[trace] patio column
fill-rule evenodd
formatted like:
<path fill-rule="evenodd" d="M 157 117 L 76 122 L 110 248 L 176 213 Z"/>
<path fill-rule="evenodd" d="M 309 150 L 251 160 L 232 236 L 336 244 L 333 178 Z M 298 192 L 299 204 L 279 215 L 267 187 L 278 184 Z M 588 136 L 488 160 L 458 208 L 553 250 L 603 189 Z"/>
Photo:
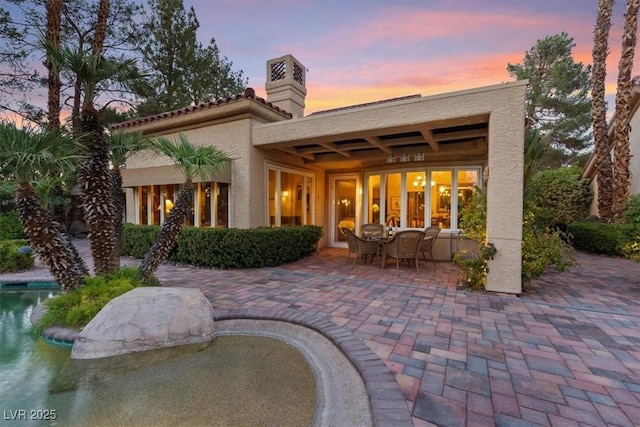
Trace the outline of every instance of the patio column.
<path fill-rule="evenodd" d="M 487 241 L 493 243 L 497 249 L 495 259 L 489 262 L 489 271 L 485 286 L 488 291 L 520 294 L 522 290 L 521 269 L 521 254 L 523 195 L 523 162 L 525 103 L 525 85 L 512 87 L 508 96 L 502 96 L 502 104 L 491 112 L 489 123 L 487 204 Z"/>

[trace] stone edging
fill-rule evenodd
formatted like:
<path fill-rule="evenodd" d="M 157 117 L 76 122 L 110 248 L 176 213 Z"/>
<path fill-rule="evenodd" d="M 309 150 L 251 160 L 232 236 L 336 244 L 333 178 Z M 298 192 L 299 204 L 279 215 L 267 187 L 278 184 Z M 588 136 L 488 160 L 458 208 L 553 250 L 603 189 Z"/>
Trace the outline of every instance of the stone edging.
<path fill-rule="evenodd" d="M 320 333 L 336 345 L 357 369 L 365 385 L 369 399 L 374 426 L 413 426 L 405 398 L 392 373 L 377 355 L 359 339 L 348 331 L 332 322 L 325 317 L 290 311 L 271 311 L 256 309 L 222 310 L 214 309 L 213 320 L 221 320 L 246 319 L 283 321 L 302 326 Z M 74 342 L 78 337 L 81 330 L 77 329 L 58 327 L 52 327 L 45 330 L 42 334 L 45 339 L 54 345 L 60 345 L 66 347 Z M 43 303 L 33 309 L 30 319 L 31 323 L 35 324 L 45 312 L 46 308 Z"/>
<path fill-rule="evenodd" d="M 324 317 L 289 311 L 270 311 L 257 309 L 219 310 L 214 309 L 214 321 L 219 320 L 247 319 L 260 320 L 279 320 L 306 327 L 323 335 L 339 348 L 357 369 L 365 385 L 369 399 L 373 421 L 375 426 L 413 426 L 405 398 L 392 373 L 377 355 L 359 339 L 349 332 Z"/>

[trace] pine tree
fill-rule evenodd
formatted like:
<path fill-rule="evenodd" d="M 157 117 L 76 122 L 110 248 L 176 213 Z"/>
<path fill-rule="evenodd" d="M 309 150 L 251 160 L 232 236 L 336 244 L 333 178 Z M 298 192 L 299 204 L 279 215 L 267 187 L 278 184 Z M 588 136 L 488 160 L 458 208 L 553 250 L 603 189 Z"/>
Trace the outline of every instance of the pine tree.
<path fill-rule="evenodd" d="M 591 140 L 588 131 L 591 124 L 590 108 L 591 104 L 589 97 L 591 67 L 573 60 L 572 51 L 575 46 L 573 39 L 567 33 L 563 32 L 537 41 L 531 49 L 527 51 L 521 64 L 508 64 L 507 69 L 510 75 L 520 80 L 529 79 L 526 103 L 527 118 L 531 122 L 533 130 L 539 130 L 541 136 L 549 142 L 549 148 L 541 161 L 541 166 L 554 167 L 576 162 L 581 151 L 590 146 Z"/>
<path fill-rule="evenodd" d="M 182 0 L 148 0 L 148 9 L 151 13 L 144 22 L 144 29 L 149 32 L 149 36 L 140 48 L 147 73 L 150 77 L 150 84 L 155 90 L 155 94 L 143 100 L 138 107 L 138 117 L 180 108 L 190 105 L 242 92 L 246 84 L 241 71 L 235 72 L 231 71 L 232 64 L 226 57 L 221 56 L 214 39 L 205 47 L 197 41 L 197 31 L 200 25 L 193 7 L 186 11 Z"/>

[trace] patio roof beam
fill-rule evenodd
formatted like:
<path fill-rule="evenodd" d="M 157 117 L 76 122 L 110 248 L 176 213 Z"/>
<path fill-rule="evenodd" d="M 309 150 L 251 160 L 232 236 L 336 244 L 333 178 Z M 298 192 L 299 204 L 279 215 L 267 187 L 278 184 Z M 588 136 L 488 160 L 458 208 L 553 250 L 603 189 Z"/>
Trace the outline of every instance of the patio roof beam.
<path fill-rule="evenodd" d="M 341 149 L 333 143 L 329 142 L 323 142 L 318 144 L 345 157 L 351 157 L 352 153 L 348 151 Z"/>
<path fill-rule="evenodd" d="M 439 145 L 435 138 L 435 137 L 431 128 L 429 127 L 420 127 L 419 131 L 424 139 L 429 145 L 433 151 L 438 151 L 439 147 Z"/>
<path fill-rule="evenodd" d="M 307 153 L 303 153 L 293 148 L 285 147 L 279 147 L 279 150 L 288 154 L 294 155 L 308 160 L 315 160 L 315 156 L 312 154 Z"/>
<path fill-rule="evenodd" d="M 393 150 L 389 147 L 383 144 L 379 139 L 380 138 L 369 136 L 363 136 L 363 140 L 364 139 L 370 144 L 379 149 L 387 154 L 391 154 Z"/>

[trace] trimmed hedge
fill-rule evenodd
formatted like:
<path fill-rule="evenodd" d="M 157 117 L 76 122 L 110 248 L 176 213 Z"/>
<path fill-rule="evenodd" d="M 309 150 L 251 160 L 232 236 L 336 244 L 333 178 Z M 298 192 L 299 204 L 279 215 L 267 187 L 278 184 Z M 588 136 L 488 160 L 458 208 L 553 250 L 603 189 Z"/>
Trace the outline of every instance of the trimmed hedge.
<path fill-rule="evenodd" d="M 322 226 L 292 226 L 291 227 L 243 229 L 185 227 L 179 235 L 176 244 L 169 254 L 169 261 L 205 267 L 224 269 L 241 268 L 257 268 L 275 266 L 295 261 L 310 255 L 316 251 L 318 242 L 322 235 Z M 122 255 L 138 258 L 142 258 L 152 245 L 161 226 L 145 226 L 126 224 L 124 228 Z"/>
<path fill-rule="evenodd" d="M 572 243 L 575 249 L 589 252 L 619 256 L 624 255 L 624 247 L 636 236 L 640 234 L 640 227 L 633 224 L 612 223 L 612 224 L 603 223 L 596 221 L 586 221 L 576 221 L 568 225 L 568 230 L 572 238 Z"/>
<path fill-rule="evenodd" d="M 27 237 L 19 220 L 16 211 L 11 211 L 0 214 L 0 240 L 26 239 Z"/>
<path fill-rule="evenodd" d="M 0 272 L 2 273 L 19 271 L 33 268 L 34 264 L 34 258 L 32 253 L 26 253 L 26 254 L 18 252 L 18 248 L 29 245 L 28 244 L 27 240 L 21 239 L 16 240 L 8 240 L 0 241 Z"/>

